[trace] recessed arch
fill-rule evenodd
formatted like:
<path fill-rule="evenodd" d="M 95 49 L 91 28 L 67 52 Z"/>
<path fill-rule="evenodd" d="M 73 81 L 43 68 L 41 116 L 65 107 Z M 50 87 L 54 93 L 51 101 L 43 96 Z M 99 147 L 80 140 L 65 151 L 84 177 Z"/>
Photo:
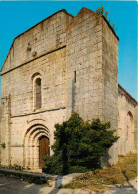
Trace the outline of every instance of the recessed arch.
<path fill-rule="evenodd" d="M 48 129 L 45 125 L 41 124 L 35 124 L 31 126 L 26 130 L 26 132 L 24 136 L 24 141 L 23 158 L 23 166 L 26 168 L 30 167 L 28 168 L 32 168 L 30 169 L 36 168 L 34 169 L 39 168 L 39 159 L 40 161 L 39 152 L 39 147 L 40 147 L 39 143 L 39 139 L 43 136 L 47 138 L 50 142 L 50 134 Z"/>
<path fill-rule="evenodd" d="M 42 123 L 36 123 L 35 121 L 34 125 L 32 122 L 31 124 L 27 129 L 25 133 L 24 138 L 25 140 L 25 138 L 28 134 L 32 132 L 37 128 L 41 128 L 45 129 L 50 135 L 50 132 L 48 128 Z M 38 121 L 37 120 L 37 122 L 38 122 Z"/>
<path fill-rule="evenodd" d="M 131 111 L 128 111 L 127 114 L 127 120 L 126 125 L 127 123 L 126 128 L 126 145 L 127 153 L 129 153 L 133 151 L 134 147 L 134 122 L 133 115 Z"/>

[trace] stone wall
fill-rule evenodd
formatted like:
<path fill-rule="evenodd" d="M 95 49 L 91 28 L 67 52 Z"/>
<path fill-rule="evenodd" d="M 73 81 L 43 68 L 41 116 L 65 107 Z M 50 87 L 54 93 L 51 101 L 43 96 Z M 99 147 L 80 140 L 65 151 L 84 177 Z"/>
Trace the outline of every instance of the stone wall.
<path fill-rule="evenodd" d="M 67 55 L 66 59 L 67 67 L 67 115 L 68 118 L 72 112 L 78 112 L 84 120 L 91 120 L 98 117 L 103 121 L 103 116 L 102 112 L 103 106 L 103 86 L 102 79 L 103 81 L 102 68 L 102 16 L 98 17 L 96 13 L 92 11 L 85 8 L 82 8 L 78 14 L 70 24 L 67 29 Z M 74 77 L 76 73 L 76 79 Z"/>
<path fill-rule="evenodd" d="M 35 76 L 40 75 L 42 82 L 41 81 L 42 97 L 42 104 L 41 111 L 46 110 L 53 109 L 66 106 L 66 52 L 66 48 L 61 48 L 61 49 L 53 51 L 53 52 L 41 57 L 22 66 L 8 73 L 3 75 L 1 81 L 2 85 L 1 90 L 2 88 L 2 100 L 10 95 L 11 103 L 11 116 L 23 115 L 29 113 L 34 112 L 33 97 L 33 89 L 34 85 L 33 80 Z"/>
<path fill-rule="evenodd" d="M 28 154 L 31 158 L 27 164 L 24 161 L 23 155 L 24 147 L 24 138 L 27 128 L 27 123 L 32 120 L 36 119 L 38 124 L 41 125 L 41 120 L 45 122 L 45 126 L 50 132 L 51 136 L 49 136 L 50 142 L 52 146 L 53 142 L 54 125 L 57 123 L 61 123 L 65 120 L 66 98 L 66 63 L 65 59 L 66 55 L 66 49 L 65 47 L 48 54 L 32 62 L 27 63 L 27 64 L 8 73 L 2 76 L 2 103 L 3 113 L 2 118 L 1 143 L 6 143 L 6 148 L 1 150 L 1 157 L 2 159 L 1 164 L 5 164 L 7 165 L 12 164 L 16 164 L 28 166 L 33 167 L 38 167 L 38 149 L 37 152 L 37 158 L 35 153 L 32 158 L 31 154 Z M 38 74 L 41 75 L 42 85 L 41 84 L 42 96 L 42 106 L 40 109 L 36 110 L 33 105 L 33 80 Z M 35 160 L 36 162 L 30 164 L 30 160 Z M 29 149 L 28 143 L 27 145 L 28 149 Z M 5 89 L 8 88 L 8 90 Z M 38 126 L 40 128 L 42 127 Z"/>
<path fill-rule="evenodd" d="M 118 132 L 118 119 L 117 121 L 118 113 L 118 40 L 119 40 L 112 29 L 111 30 L 110 25 L 103 17 L 103 28 L 102 49 L 102 67 L 103 91 L 103 109 L 101 110 L 104 118 L 104 122 L 109 121 L 111 122 L 111 129 L 116 129 L 116 135 Z M 113 143 L 115 144 L 109 149 L 109 151 L 104 160 L 105 161 L 105 165 L 106 167 L 108 163 L 113 164 L 117 163 L 118 159 L 118 147 L 117 143 Z"/>
<path fill-rule="evenodd" d="M 44 126 L 46 127 L 46 134 L 50 141 L 50 154 L 52 154 L 51 146 L 54 142 L 54 138 L 53 134 L 55 129 L 54 126 L 57 123 L 62 123 L 65 119 L 65 113 L 66 109 L 56 109 L 58 110 L 54 110 L 37 113 L 24 116 L 15 117 L 11 117 L 11 151 L 10 155 L 11 159 L 11 164 L 18 164 L 27 168 L 27 167 L 34 168 L 39 168 L 38 163 L 39 165 L 39 157 L 37 140 L 34 137 L 36 133 L 40 133 L 41 136 L 45 133 L 45 129 Z M 31 131 L 29 135 L 28 136 L 29 131 L 27 132 L 28 128 L 29 130 L 31 127 Z M 32 142 L 34 138 L 34 142 L 32 144 L 31 140 Z M 39 134 L 37 138 L 38 140 Z"/>
<path fill-rule="evenodd" d="M 29 30 L 16 38 L 13 43 L 2 68 L 1 75 L 1 106 L 2 110 L 1 121 L 2 128 L 1 129 L 1 137 L 0 144 L 5 143 L 6 147 L 5 149 L 1 149 L 1 164 L 3 165 L 16 164 L 38 168 L 38 142 L 36 142 L 36 149 L 34 150 L 29 148 L 34 146 L 34 141 L 38 140 L 39 135 L 44 135 L 49 137 L 51 146 L 53 143 L 54 124 L 64 122 L 66 114 L 65 112 L 66 108 L 66 34 L 65 29 L 69 22 L 73 17 L 64 10 L 58 12 Z M 35 85 L 34 80 L 38 75 L 41 79 L 41 88 L 42 104 L 41 108 L 37 110 L 34 104 L 34 89 Z M 36 126 L 32 126 L 29 130 L 28 122 L 34 121 L 38 121 Z M 34 51 L 37 54 L 33 55 Z M 28 149 L 27 154 L 25 149 Z M 44 122 L 44 124 L 40 123 Z"/>
<path fill-rule="evenodd" d="M 101 14 L 98 14 L 87 9 L 83 8 L 73 20 L 70 24 L 67 29 L 67 55 L 66 59 L 67 65 L 67 115 L 68 118 L 72 112 L 78 112 L 84 120 L 90 120 L 90 121 L 94 118 L 99 118 L 103 121 L 110 121 L 112 129 L 118 129 L 118 123 L 117 119 L 118 113 L 118 105 L 117 101 L 118 97 L 118 38 L 113 31 L 108 23 Z M 117 162 L 118 150 L 116 143 L 110 150 L 107 160 L 112 164 Z"/>
<path fill-rule="evenodd" d="M 0 153 L 1 155 L 0 154 L 1 160 L 1 164 L 5 165 L 9 165 L 10 163 L 9 159 L 10 145 L 10 138 L 11 134 L 10 127 L 10 99 L 8 96 L 2 100 L 1 105 L 1 135 L 0 139 L 1 149 Z M 5 145 L 5 147 L 1 146 L 4 145 Z"/>
<path fill-rule="evenodd" d="M 118 118 L 118 134 L 120 137 L 118 142 L 119 150 L 119 155 L 125 155 L 128 153 L 136 153 L 137 147 L 137 103 L 135 99 L 133 98 L 119 85 L 119 89 L 118 104 L 118 109 L 119 113 Z"/>

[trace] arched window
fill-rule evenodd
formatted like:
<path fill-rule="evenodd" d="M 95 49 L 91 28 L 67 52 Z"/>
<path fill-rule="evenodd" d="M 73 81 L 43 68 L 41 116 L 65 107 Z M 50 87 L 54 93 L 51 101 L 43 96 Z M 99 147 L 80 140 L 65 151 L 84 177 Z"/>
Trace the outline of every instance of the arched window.
<path fill-rule="evenodd" d="M 42 88 L 41 87 L 42 83 L 40 82 L 42 82 L 40 73 L 38 76 L 38 74 L 34 76 L 32 76 L 33 82 L 33 104 L 34 110 L 40 109 L 42 106 Z"/>
<path fill-rule="evenodd" d="M 38 77 L 35 81 L 35 94 L 36 98 L 35 96 L 36 103 L 35 101 L 36 109 L 40 109 L 41 107 L 41 79 L 39 78 Z"/>

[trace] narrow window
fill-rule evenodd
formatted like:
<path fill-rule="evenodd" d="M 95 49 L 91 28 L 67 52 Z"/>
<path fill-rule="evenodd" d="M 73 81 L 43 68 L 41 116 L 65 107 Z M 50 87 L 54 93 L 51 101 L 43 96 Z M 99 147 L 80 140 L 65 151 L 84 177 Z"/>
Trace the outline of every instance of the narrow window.
<path fill-rule="evenodd" d="M 74 83 L 76 83 L 76 71 L 74 71 Z"/>
<path fill-rule="evenodd" d="M 36 96 L 35 94 L 36 103 L 35 101 L 36 107 L 36 109 L 40 109 L 41 107 L 41 79 L 39 78 L 38 77 L 35 81 L 35 90 Z"/>

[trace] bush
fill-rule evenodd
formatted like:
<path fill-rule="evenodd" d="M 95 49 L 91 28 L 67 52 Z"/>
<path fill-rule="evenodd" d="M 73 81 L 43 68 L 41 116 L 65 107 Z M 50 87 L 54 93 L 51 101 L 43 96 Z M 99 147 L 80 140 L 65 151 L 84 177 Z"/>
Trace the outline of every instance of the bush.
<path fill-rule="evenodd" d="M 54 152 L 54 156 L 47 157 L 44 159 L 46 167 L 43 170 L 44 172 L 54 174 L 65 174 L 75 172 L 82 172 L 95 169 L 100 167 L 100 160 L 101 156 L 103 156 L 108 148 L 119 138 L 118 136 L 114 135 L 115 130 L 106 130 L 110 128 L 110 122 L 101 123 L 99 119 L 95 119 L 90 123 L 87 121 L 85 122 L 80 118 L 78 113 L 73 113 L 68 121 L 64 122 L 60 125 L 61 124 L 56 124 L 55 126 L 56 130 L 54 133 L 55 142 L 52 148 Z"/>

